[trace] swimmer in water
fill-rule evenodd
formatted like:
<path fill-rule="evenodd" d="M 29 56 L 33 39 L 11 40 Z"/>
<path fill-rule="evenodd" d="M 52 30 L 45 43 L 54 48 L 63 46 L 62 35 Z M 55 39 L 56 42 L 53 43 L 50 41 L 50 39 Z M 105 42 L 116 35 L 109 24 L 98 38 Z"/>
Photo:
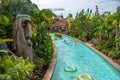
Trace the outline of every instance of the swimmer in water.
<path fill-rule="evenodd" d="M 65 41 L 64 39 L 64 43 L 67 43 L 66 39 Z"/>
<path fill-rule="evenodd" d="M 56 36 L 54 39 L 55 40 L 57 40 Z"/>
<path fill-rule="evenodd" d="M 79 43 L 76 41 L 74 41 L 73 44 L 76 45 Z"/>

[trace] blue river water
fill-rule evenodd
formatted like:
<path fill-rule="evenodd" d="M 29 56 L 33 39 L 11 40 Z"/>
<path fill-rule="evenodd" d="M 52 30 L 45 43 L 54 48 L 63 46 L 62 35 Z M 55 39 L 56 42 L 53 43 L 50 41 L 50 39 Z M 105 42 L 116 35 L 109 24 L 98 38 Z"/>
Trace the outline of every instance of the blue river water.
<path fill-rule="evenodd" d="M 52 77 L 51 80 L 77 80 L 78 75 L 83 74 L 89 74 L 93 79 L 94 80 L 120 80 L 120 72 L 119 72 L 114 68 L 106 61 L 101 57 L 78 40 L 76 40 L 67 36 L 63 35 L 61 36 L 64 38 L 55 40 L 53 39 L 55 38 L 53 34 L 51 34 L 53 41 L 54 45 L 55 44 L 57 51 L 56 50 L 57 54 L 57 59 L 53 74 L 52 73 Z M 65 69 L 66 66 L 73 66 L 77 68 L 77 71 L 75 72 L 66 72 Z M 74 41 L 77 41 L 78 43 L 77 45 L 73 44 Z M 64 41 L 65 40 L 70 44 L 65 44 Z M 84 79 L 87 80 L 89 79 Z"/>

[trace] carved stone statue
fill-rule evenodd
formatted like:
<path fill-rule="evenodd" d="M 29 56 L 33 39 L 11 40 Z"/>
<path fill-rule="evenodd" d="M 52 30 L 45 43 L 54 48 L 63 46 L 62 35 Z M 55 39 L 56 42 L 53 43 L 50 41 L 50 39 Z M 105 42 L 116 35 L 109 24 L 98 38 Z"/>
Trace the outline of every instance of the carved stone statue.
<path fill-rule="evenodd" d="M 17 56 L 21 56 L 25 58 L 29 57 L 27 58 L 29 58 L 32 63 L 33 61 L 33 55 L 34 57 L 32 50 L 32 43 L 30 37 L 31 39 L 32 30 L 31 32 L 30 22 L 31 20 L 29 15 L 23 14 L 19 14 L 16 16 L 16 20 L 13 33 L 13 48 L 16 52 Z"/>

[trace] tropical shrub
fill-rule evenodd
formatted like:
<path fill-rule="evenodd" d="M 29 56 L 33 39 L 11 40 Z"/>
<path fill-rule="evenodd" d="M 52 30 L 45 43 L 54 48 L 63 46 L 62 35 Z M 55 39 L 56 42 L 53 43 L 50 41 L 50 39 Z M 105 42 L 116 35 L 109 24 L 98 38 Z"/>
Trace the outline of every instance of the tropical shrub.
<path fill-rule="evenodd" d="M 120 38 L 118 38 L 118 40 L 117 38 L 115 42 L 116 46 L 116 55 L 117 57 L 115 58 L 120 59 Z"/>
<path fill-rule="evenodd" d="M 16 58 L 13 56 L 9 56 L 6 58 L 4 58 L 0 56 L 0 80 L 29 80 L 32 74 L 34 67 L 35 66 L 31 64 L 28 59 L 23 59 L 22 57 L 18 58 Z"/>
<path fill-rule="evenodd" d="M 82 37 L 82 28 L 78 20 L 74 20 L 76 21 L 71 21 L 71 23 L 70 34 L 69 35 L 73 37 Z"/>
<path fill-rule="evenodd" d="M 115 51 L 109 51 L 108 54 L 108 56 L 114 59 L 116 58 L 116 56 Z"/>
<path fill-rule="evenodd" d="M 48 35 L 49 36 L 45 39 L 47 40 L 45 40 L 36 48 L 35 49 L 36 55 L 39 57 L 44 59 L 45 60 L 45 64 L 48 65 L 51 61 L 53 54 L 53 47 L 51 37 Z"/>
<path fill-rule="evenodd" d="M 101 50 L 105 55 L 108 55 L 108 50 L 104 48 Z"/>
<path fill-rule="evenodd" d="M 110 56 L 111 58 L 120 59 L 120 41 L 119 30 L 118 30 L 120 26 L 120 8 L 119 6 L 116 10 L 116 12 L 111 14 L 110 13 L 109 11 L 105 12 L 102 14 L 89 16 L 88 18 L 88 14 L 90 13 L 85 12 L 84 9 L 79 12 L 78 11 L 75 17 L 75 19 L 74 19 L 69 23 L 70 25 L 70 36 L 72 36 L 80 39 L 85 38 L 88 40 L 86 41 L 92 40 L 93 37 L 94 39 L 94 41 L 92 42 L 97 49 L 101 51 L 106 55 Z"/>
<path fill-rule="evenodd" d="M 32 33 L 31 42 L 32 40 L 32 46 L 34 50 L 36 47 L 37 41 L 36 37 L 36 33 Z"/>
<path fill-rule="evenodd" d="M 7 46 L 6 42 L 12 42 L 14 40 L 10 39 L 0 39 L 0 56 L 3 57 L 7 56 L 8 55 L 14 55 L 15 57 L 14 53 L 9 50 Z"/>
<path fill-rule="evenodd" d="M 100 50 L 100 51 L 104 48 L 100 45 L 99 45 L 95 47 L 97 48 L 96 49 Z"/>
<path fill-rule="evenodd" d="M 94 44 L 96 46 L 100 45 L 100 43 L 98 39 L 94 39 L 93 45 Z"/>
<path fill-rule="evenodd" d="M 33 47 L 37 57 L 39 57 L 43 63 L 42 62 L 41 66 L 45 65 L 49 65 L 49 64 L 51 61 L 53 53 L 53 46 L 51 38 L 49 34 L 48 33 L 48 29 L 47 28 L 48 26 L 46 22 L 44 22 L 40 23 L 40 24 L 36 29 L 36 33 L 33 34 L 31 39 L 33 43 L 34 46 Z"/>
<path fill-rule="evenodd" d="M 14 40 L 12 39 L 0 39 L 0 44 L 1 44 L 5 42 L 12 42 Z"/>
<path fill-rule="evenodd" d="M 0 37 L 3 38 L 12 38 L 12 35 L 13 27 L 12 23 L 10 23 L 9 19 L 5 16 L 4 15 L 0 15 Z"/>
<path fill-rule="evenodd" d="M 10 0 L 4 1 L 6 0 L 2 1 L 1 0 L 0 8 L 1 12 L 0 10 L 0 14 L 3 14 L 7 16 L 10 20 L 14 21 L 17 14 L 25 14 L 32 15 L 33 13 L 33 11 L 34 13 L 37 8 L 37 7 L 33 2 L 32 4 L 31 0 Z"/>
<path fill-rule="evenodd" d="M 45 62 L 43 58 L 36 57 L 35 61 L 34 62 L 36 69 L 42 69 L 45 64 Z"/>

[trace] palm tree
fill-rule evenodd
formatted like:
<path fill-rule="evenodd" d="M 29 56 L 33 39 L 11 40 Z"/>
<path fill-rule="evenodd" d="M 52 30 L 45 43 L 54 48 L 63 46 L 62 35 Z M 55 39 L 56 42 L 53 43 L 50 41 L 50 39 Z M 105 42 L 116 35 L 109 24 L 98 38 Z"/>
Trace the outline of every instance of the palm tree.
<path fill-rule="evenodd" d="M 32 23 L 33 27 L 37 28 L 42 21 L 45 21 L 45 19 L 43 15 L 42 15 L 40 10 L 38 9 L 39 10 L 35 10 L 37 11 L 33 13 L 32 18 Z"/>
<path fill-rule="evenodd" d="M 120 17 L 120 7 L 118 7 L 116 13 L 115 14 L 116 26 L 116 38 L 119 37 L 118 33 L 119 29 L 119 25 Z"/>
<path fill-rule="evenodd" d="M 0 13 L 6 15 L 9 19 L 14 21 L 17 14 L 26 14 L 30 15 L 36 10 L 36 6 L 33 5 L 35 4 L 33 4 L 28 0 L 0 0 L 2 1 L 0 5 L 0 9 L 1 9 Z M 22 5 L 22 6 L 21 7 L 21 5 Z"/>
<path fill-rule="evenodd" d="M 110 15 L 106 17 L 105 20 L 105 25 L 107 29 L 108 36 L 108 40 L 110 36 L 110 33 L 114 27 L 113 26 L 113 15 Z"/>
<path fill-rule="evenodd" d="M 81 11 L 78 15 L 77 17 L 76 15 L 76 20 L 78 20 L 81 28 L 82 30 L 82 36 L 84 39 L 85 35 L 85 29 L 86 17 L 87 16 L 84 11 L 84 9 L 82 10 Z"/>
<path fill-rule="evenodd" d="M 11 32 L 13 27 L 10 25 L 12 25 L 7 17 L 3 15 L 0 15 L 0 37 L 3 38 L 12 38 L 12 33 Z"/>
<path fill-rule="evenodd" d="M 37 28 L 37 35 L 36 36 L 38 44 L 40 44 L 45 40 L 46 40 L 48 30 L 47 29 L 48 26 L 46 22 L 41 22 L 40 26 L 38 27 Z"/>
<path fill-rule="evenodd" d="M 104 20 L 104 16 L 102 15 L 97 16 L 99 17 L 98 24 L 99 22 L 99 28 L 100 34 L 99 41 L 103 40 L 102 39 L 102 35 L 104 35 L 103 32 L 104 28 L 105 30 L 104 25 L 105 27 Z"/>
<path fill-rule="evenodd" d="M 48 37 L 47 33 L 48 31 L 48 26 L 50 26 L 50 21 L 49 20 L 54 16 L 56 15 L 51 11 L 47 9 L 42 9 L 44 10 L 37 10 L 32 16 L 32 27 L 33 25 L 35 32 L 36 30 L 36 37 L 37 41 L 35 41 L 39 43 L 37 44 L 40 44 L 44 41 L 46 37 Z"/>
<path fill-rule="evenodd" d="M 118 7 L 116 13 L 114 13 L 114 19 L 116 22 L 116 53 L 119 57 L 120 56 L 119 49 L 119 41 L 117 40 L 120 40 L 119 37 L 119 29 L 120 17 L 120 7 Z"/>
<path fill-rule="evenodd" d="M 41 11 L 41 15 L 44 16 L 44 20 L 48 25 L 50 28 L 52 26 L 51 22 L 54 17 L 56 17 L 56 15 L 49 9 L 42 9 Z"/>

